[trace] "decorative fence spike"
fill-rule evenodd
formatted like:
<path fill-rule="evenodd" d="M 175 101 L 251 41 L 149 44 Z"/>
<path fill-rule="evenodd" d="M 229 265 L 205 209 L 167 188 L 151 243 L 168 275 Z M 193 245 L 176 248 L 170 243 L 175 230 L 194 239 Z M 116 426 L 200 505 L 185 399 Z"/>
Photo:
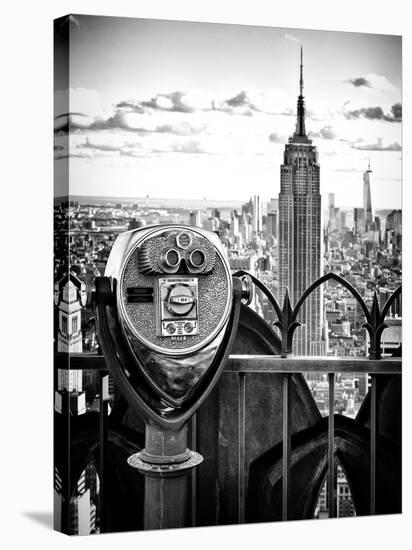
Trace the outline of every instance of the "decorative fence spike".
<path fill-rule="evenodd" d="M 371 309 L 369 310 L 364 300 L 357 290 L 347 281 L 342 277 L 334 273 L 327 273 L 318 279 L 308 287 L 293 308 L 290 299 L 288 289 L 286 289 L 282 309 L 273 294 L 261 281 L 247 272 L 242 270 L 235 273 L 235 276 L 249 275 L 255 286 L 261 290 L 275 309 L 278 319 L 274 324 L 279 330 L 281 334 L 282 347 L 281 352 L 282 357 L 286 357 L 292 353 L 294 331 L 302 324 L 297 319 L 300 310 L 309 295 L 318 287 L 329 280 L 334 280 L 346 288 L 353 296 L 362 308 L 367 323 L 363 325 L 368 332 L 370 339 L 370 348 L 369 359 L 381 359 L 381 339 L 383 331 L 387 326 L 385 323 L 385 319 L 390 307 L 394 301 L 401 293 L 401 286 L 395 289 L 393 293 L 388 299 L 381 311 L 379 307 L 377 292 L 375 291 Z"/>
<path fill-rule="evenodd" d="M 274 323 L 279 329 L 281 333 L 282 343 L 282 349 L 281 351 L 282 357 L 287 357 L 292 351 L 292 345 L 293 337 L 295 330 L 302 324 L 296 321 L 296 316 L 295 312 L 292 308 L 289 296 L 289 291 L 286 289 L 282 311 L 282 316 Z"/>

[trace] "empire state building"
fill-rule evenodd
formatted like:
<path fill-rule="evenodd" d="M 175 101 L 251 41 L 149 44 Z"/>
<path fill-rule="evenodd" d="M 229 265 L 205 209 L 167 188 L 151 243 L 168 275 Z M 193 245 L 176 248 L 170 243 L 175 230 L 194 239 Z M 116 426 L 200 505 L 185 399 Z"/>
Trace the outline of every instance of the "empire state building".
<path fill-rule="evenodd" d="M 301 48 L 300 69 L 300 92 L 297 103 L 297 117 L 295 133 L 289 138 L 284 151 L 284 161 L 281 167 L 281 175 L 279 199 L 279 296 L 282 302 L 287 288 L 293 307 L 307 288 L 321 276 L 321 197 L 319 188 L 320 182 L 320 170 L 316 148 L 307 136 L 305 126 L 305 106 L 303 92 L 303 54 Z M 321 292 L 319 288 L 307 298 L 298 315 L 298 320 L 302 326 L 295 331 L 293 352 L 297 355 L 324 355 L 322 339 L 322 315 Z"/>

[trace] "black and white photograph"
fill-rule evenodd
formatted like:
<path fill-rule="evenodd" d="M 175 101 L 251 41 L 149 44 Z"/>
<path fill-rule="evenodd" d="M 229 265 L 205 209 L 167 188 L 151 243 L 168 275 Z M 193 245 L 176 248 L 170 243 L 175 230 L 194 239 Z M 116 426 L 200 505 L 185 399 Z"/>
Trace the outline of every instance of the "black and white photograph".
<path fill-rule="evenodd" d="M 53 289 L 54 529 L 69 535 L 346 518 L 345 531 L 362 516 L 402 514 L 402 37 L 398 35 L 235 24 L 72 14 L 54 20 L 54 189 L 53 222 L 54 260 Z"/>

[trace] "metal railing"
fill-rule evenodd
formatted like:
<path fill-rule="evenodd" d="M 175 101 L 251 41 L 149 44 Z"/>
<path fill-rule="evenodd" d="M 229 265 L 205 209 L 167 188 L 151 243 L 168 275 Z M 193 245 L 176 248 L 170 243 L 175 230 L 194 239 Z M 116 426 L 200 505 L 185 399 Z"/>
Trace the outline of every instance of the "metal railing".
<path fill-rule="evenodd" d="M 304 357 L 290 357 L 254 355 L 230 355 L 224 371 L 238 374 L 240 391 L 238 415 L 239 427 L 239 463 L 238 467 L 239 477 L 238 491 L 239 523 L 245 522 L 246 492 L 245 481 L 245 416 L 246 412 L 244 395 L 245 385 L 245 377 L 250 374 L 283 374 L 282 393 L 283 397 L 282 408 L 283 413 L 282 435 L 282 520 L 288 520 L 291 479 L 291 417 L 293 406 L 291 387 L 292 374 L 320 373 L 328 375 L 329 399 L 328 436 L 328 484 L 329 504 L 328 509 L 329 517 L 336 517 L 336 496 L 334 491 L 336 475 L 334 443 L 334 398 L 335 376 L 338 373 L 370 374 L 370 514 L 374 514 L 376 507 L 376 452 L 377 430 L 377 403 L 376 380 L 382 374 L 401 375 L 401 358 L 370 359 L 364 358 Z M 99 463 L 101 521 L 102 531 L 105 531 L 105 470 L 108 430 L 108 370 L 103 356 L 88 354 L 71 354 L 68 362 L 68 354 L 60 353 L 56 355 L 56 367 L 77 370 L 95 370 L 100 372 L 99 412 Z M 192 523 L 196 524 L 196 482 L 194 476 L 191 487 L 192 509 Z M 192 422 L 192 445 L 194 450 L 196 438 L 196 417 Z"/>
<path fill-rule="evenodd" d="M 287 520 L 289 516 L 291 486 L 293 482 L 291 478 L 292 436 L 291 425 L 293 405 L 291 386 L 292 374 L 319 373 L 327 375 L 329 395 L 328 438 L 328 472 L 327 476 L 329 500 L 328 511 L 330 517 L 336 517 L 336 503 L 335 484 L 336 476 L 335 453 L 335 418 L 334 413 L 335 391 L 335 374 L 340 373 L 362 373 L 370 377 L 370 514 L 374 514 L 376 510 L 377 419 L 377 378 L 384 374 L 401 375 L 401 358 L 381 358 L 381 336 L 386 327 L 385 318 L 393 302 L 401 294 L 401 287 L 397 288 L 389 298 L 381 310 L 375 293 L 370 311 L 357 290 L 343 278 L 333 273 L 329 273 L 313 283 L 305 292 L 293 308 L 286 291 L 282 308 L 267 287 L 256 278 L 252 277 L 253 282 L 266 296 L 274 308 L 277 316 L 276 324 L 281 334 L 282 347 L 280 355 L 230 355 L 225 367 L 226 372 L 236 373 L 239 377 L 239 394 L 238 427 L 239 433 L 238 496 L 238 519 L 240 524 L 245 521 L 246 498 L 245 473 L 246 468 L 245 459 L 245 389 L 246 377 L 250 374 L 282 374 L 282 519 Z M 328 280 L 334 280 L 345 287 L 361 306 L 365 319 L 364 327 L 368 331 L 370 339 L 370 350 L 369 357 L 298 357 L 291 355 L 293 334 L 299 326 L 298 315 L 303 303 L 314 290 Z M 84 353 L 77 354 L 55 353 L 55 369 L 91 370 L 100 371 L 99 416 L 99 462 L 101 521 L 101 530 L 105 531 L 106 520 L 105 515 L 105 470 L 108 435 L 108 370 L 103 356 Z M 196 470 L 192 478 L 191 488 L 192 512 L 192 525 L 196 525 Z M 192 420 L 192 449 L 195 450 L 197 415 Z M 237 276 L 250 275 L 245 272 L 237 272 Z"/>
<path fill-rule="evenodd" d="M 291 387 L 292 374 L 321 373 L 328 376 L 329 401 L 328 432 L 328 481 L 329 501 L 328 512 L 330 517 L 336 517 L 336 498 L 334 491 L 336 475 L 334 441 L 335 429 L 334 425 L 335 377 L 337 373 L 352 373 L 370 375 L 370 416 L 371 420 L 370 435 L 370 514 L 374 514 L 376 507 L 376 445 L 377 423 L 377 401 L 376 380 L 378 376 L 387 374 L 396 375 L 401 375 L 401 359 L 397 358 L 372 359 L 364 358 L 304 357 L 290 357 L 286 359 L 279 356 L 265 356 L 231 355 L 226 366 L 226 371 L 234 372 L 244 379 L 245 374 L 270 373 L 283 374 L 282 397 L 283 395 L 282 410 L 283 418 L 282 431 L 282 519 L 287 521 L 288 515 L 291 479 L 291 417 L 293 406 Z M 240 404 L 239 415 L 239 421 L 245 414 L 242 408 L 242 400 L 238 400 Z M 245 519 L 240 517 L 241 523 Z M 244 471 L 244 466 L 239 469 Z"/>

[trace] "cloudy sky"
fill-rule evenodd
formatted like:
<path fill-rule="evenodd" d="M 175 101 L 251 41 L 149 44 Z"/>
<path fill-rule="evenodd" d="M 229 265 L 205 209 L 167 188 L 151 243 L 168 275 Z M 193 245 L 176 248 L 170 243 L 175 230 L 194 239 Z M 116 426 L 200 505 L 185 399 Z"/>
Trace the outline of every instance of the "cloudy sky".
<path fill-rule="evenodd" d="M 63 24 L 70 25 L 70 90 L 65 89 L 64 66 L 58 63 L 55 75 L 55 149 L 57 177 L 70 164 L 70 193 L 80 195 L 194 198 L 246 200 L 252 193 L 259 193 L 265 200 L 278 195 L 284 145 L 294 129 L 299 75 L 299 47 L 303 44 L 305 96 L 307 112 L 306 128 L 318 148 L 321 171 L 321 190 L 326 205 L 326 193 L 335 192 L 337 206 L 357 206 L 362 204 L 362 173 L 370 162 L 374 173 L 372 196 L 375 208 L 401 207 L 401 38 L 393 36 L 274 28 L 84 16 L 72 16 Z"/>

